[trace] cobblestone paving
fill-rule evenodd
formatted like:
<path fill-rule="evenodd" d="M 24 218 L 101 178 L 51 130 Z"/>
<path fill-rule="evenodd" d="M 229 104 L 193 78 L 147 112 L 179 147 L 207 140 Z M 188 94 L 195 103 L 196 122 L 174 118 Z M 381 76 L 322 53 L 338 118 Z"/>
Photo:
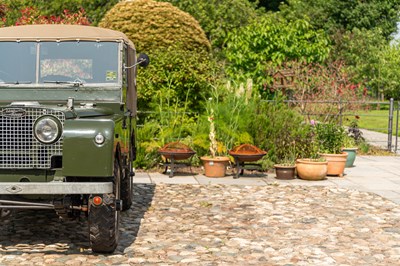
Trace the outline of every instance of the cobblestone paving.
<path fill-rule="evenodd" d="M 120 245 L 115 253 L 110 255 L 93 254 L 88 246 L 85 220 L 60 223 L 53 212 L 23 211 L 14 214 L 14 219 L 3 221 L 0 226 L 0 265 L 132 265 L 136 264 L 157 265 L 399 265 L 400 257 L 400 206 L 374 194 L 330 187 L 277 186 L 272 184 L 267 186 L 177 185 L 163 185 L 141 184 L 135 186 L 135 197 L 133 209 L 123 213 L 122 217 Z"/>

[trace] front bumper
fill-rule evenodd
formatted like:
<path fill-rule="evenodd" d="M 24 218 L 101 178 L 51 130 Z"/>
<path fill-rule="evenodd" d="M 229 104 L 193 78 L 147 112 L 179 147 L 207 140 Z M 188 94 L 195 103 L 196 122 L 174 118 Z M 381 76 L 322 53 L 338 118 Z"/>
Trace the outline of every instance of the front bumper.
<path fill-rule="evenodd" d="M 5 183 L 0 183 L 0 195 L 38 195 L 36 194 L 45 195 L 51 195 L 74 194 L 98 194 L 113 193 L 113 182 L 21 182 L 15 183 L 7 182 L 9 183 L 3 182 Z"/>

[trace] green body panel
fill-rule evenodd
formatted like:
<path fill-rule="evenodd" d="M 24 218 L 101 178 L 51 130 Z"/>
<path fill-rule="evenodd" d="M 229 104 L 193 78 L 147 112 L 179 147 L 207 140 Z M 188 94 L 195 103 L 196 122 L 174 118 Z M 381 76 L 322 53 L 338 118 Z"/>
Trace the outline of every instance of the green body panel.
<path fill-rule="evenodd" d="M 115 122 L 110 119 L 78 119 L 76 120 L 69 120 L 65 121 L 64 130 L 63 155 L 62 164 L 63 165 L 62 172 L 64 176 L 77 176 L 100 177 L 113 176 L 114 138 L 114 134 Z M 105 138 L 105 142 L 101 145 L 95 144 L 95 138 L 98 133 L 102 133 Z"/>
<path fill-rule="evenodd" d="M 37 170 L 19 170 L 1 169 L 0 172 L 0 182 L 24 182 L 28 181 L 33 182 L 44 182 L 53 180 L 54 172 L 55 171 Z"/>

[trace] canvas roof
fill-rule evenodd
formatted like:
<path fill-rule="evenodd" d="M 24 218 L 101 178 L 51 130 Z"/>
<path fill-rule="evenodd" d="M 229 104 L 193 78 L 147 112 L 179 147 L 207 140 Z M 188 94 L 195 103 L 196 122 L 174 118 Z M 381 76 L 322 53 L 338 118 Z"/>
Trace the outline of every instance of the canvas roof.
<path fill-rule="evenodd" d="M 134 49 L 134 44 L 130 41 L 126 35 L 120 32 L 108 29 L 98 27 L 78 25 L 54 24 L 36 24 L 34 25 L 13 26 L 0 28 L 0 41 L 53 41 L 57 40 L 62 41 L 72 41 L 76 40 L 89 41 L 124 41 Z"/>

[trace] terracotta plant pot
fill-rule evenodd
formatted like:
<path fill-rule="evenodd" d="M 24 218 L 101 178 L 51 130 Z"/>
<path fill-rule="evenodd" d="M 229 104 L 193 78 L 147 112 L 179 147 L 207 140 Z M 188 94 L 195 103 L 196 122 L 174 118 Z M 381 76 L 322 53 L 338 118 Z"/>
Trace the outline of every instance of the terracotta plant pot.
<path fill-rule="evenodd" d="M 287 165 L 278 164 L 274 165 L 276 176 L 277 179 L 286 180 L 294 179 L 295 178 L 296 166 L 294 165 Z"/>
<path fill-rule="evenodd" d="M 358 148 L 343 148 L 342 151 L 347 153 L 348 154 L 346 162 L 345 167 L 353 167 L 355 161 Z"/>
<path fill-rule="evenodd" d="M 204 172 L 205 176 L 210 177 L 224 177 L 226 173 L 226 168 L 230 160 L 229 157 L 222 156 L 211 158 L 213 157 L 204 156 L 200 158 L 202 160 L 204 168 Z"/>
<path fill-rule="evenodd" d="M 327 160 L 328 164 L 328 168 L 327 175 L 338 176 L 342 177 L 343 176 L 347 158 L 347 153 L 344 152 L 340 154 L 321 154 L 321 156 Z"/>
<path fill-rule="evenodd" d="M 302 179 L 307 180 L 322 180 L 326 178 L 328 166 L 328 162 L 326 161 L 317 161 L 313 159 L 297 159 L 296 162 L 297 176 Z"/>

